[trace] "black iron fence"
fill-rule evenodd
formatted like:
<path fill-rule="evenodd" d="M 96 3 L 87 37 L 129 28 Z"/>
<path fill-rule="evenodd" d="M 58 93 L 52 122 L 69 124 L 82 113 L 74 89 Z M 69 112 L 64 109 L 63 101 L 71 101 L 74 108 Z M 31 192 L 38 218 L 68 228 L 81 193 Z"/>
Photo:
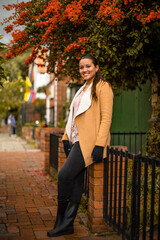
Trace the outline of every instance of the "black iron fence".
<path fill-rule="evenodd" d="M 85 169 L 84 182 L 84 193 L 88 200 L 89 198 L 89 169 L 87 168 Z"/>
<path fill-rule="evenodd" d="M 20 111 L 20 117 L 22 126 L 23 126 L 30 123 L 31 124 L 36 122 L 37 121 L 41 122 L 42 124 L 46 119 L 46 113 L 48 109 L 50 113 L 50 124 L 54 124 L 54 107 L 51 107 L 47 108 L 43 105 L 32 106 L 32 104 L 23 104 Z M 59 107 L 60 109 L 60 106 Z"/>
<path fill-rule="evenodd" d="M 22 126 L 24 126 L 26 122 L 27 123 L 32 123 L 36 121 L 37 120 L 42 122 L 45 118 L 46 112 L 46 107 L 44 105 L 40 106 L 42 105 L 33 106 L 30 104 L 25 104 L 23 105 L 22 106 L 20 111 L 20 115 L 22 122 Z"/>
<path fill-rule="evenodd" d="M 50 134 L 50 158 L 49 156 L 50 161 L 50 165 L 57 170 L 58 170 L 58 153 L 59 141 L 59 137 L 61 136 L 54 134 Z"/>
<path fill-rule="evenodd" d="M 35 131 L 36 127 L 34 126 L 33 125 L 32 132 L 32 139 L 35 140 Z"/>
<path fill-rule="evenodd" d="M 129 152 L 134 154 L 139 153 L 139 152 L 144 153 L 146 149 L 146 132 L 111 132 L 111 141 L 110 145 L 113 146 L 127 146 Z"/>
<path fill-rule="evenodd" d="M 146 239 L 153 240 L 160 240 L 160 161 L 154 158 L 142 157 L 141 155 L 137 155 L 128 153 L 128 151 L 124 152 L 117 149 L 110 148 L 110 150 L 108 146 L 107 153 L 107 157 L 104 161 L 104 217 L 106 221 L 110 223 L 110 225 L 122 235 L 122 239 L 137 240 L 141 239 L 146 240 Z"/>

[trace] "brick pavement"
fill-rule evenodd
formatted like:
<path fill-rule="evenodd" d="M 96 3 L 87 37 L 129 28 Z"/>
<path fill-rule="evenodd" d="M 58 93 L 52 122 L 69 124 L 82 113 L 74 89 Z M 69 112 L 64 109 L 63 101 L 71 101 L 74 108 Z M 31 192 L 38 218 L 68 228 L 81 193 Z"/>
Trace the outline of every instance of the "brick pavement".
<path fill-rule="evenodd" d="M 103 236 L 97 236 L 89 232 L 85 223 L 85 220 L 82 224 L 82 213 L 78 213 L 74 224 L 75 232 L 73 235 L 68 235 L 55 238 L 47 238 L 47 231 L 51 229 L 56 218 L 57 200 L 57 184 L 51 179 L 50 175 L 44 172 L 44 153 L 39 151 L 29 152 L 27 147 L 27 151 L 17 152 L 6 152 L 0 152 L 0 240 L 4 239 L 11 240 L 36 240 L 40 239 L 43 240 L 47 239 L 68 240 L 108 240 L 117 240 L 122 239 L 118 236 L 113 236 L 109 237 L 109 235 Z M 0 133 L 0 141 L 2 136 Z"/>

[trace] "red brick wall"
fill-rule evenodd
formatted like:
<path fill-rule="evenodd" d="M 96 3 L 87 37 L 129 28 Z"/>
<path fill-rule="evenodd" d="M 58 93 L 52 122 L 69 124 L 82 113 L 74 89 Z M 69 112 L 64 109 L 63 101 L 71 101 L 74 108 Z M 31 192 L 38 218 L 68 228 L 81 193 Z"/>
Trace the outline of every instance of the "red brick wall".
<path fill-rule="evenodd" d="M 36 148 L 40 148 L 40 136 L 41 128 L 37 128 L 39 127 L 35 128 L 35 136 Z"/>
<path fill-rule="evenodd" d="M 104 165 L 103 163 L 99 163 L 95 164 L 94 162 L 89 168 L 89 194 L 88 213 L 88 225 L 91 231 L 94 232 L 101 232 L 105 230 L 106 230 L 106 226 L 104 225 L 103 212 L 103 171 Z"/>
<path fill-rule="evenodd" d="M 49 162 L 49 158 L 50 144 L 50 134 L 48 131 L 45 135 L 45 169 L 48 173 L 50 167 Z"/>
<path fill-rule="evenodd" d="M 45 151 L 45 135 L 46 133 L 50 133 L 61 134 L 59 135 L 63 134 L 64 130 L 65 129 L 57 128 L 50 128 L 46 127 L 48 128 L 35 128 L 35 135 L 36 147 L 42 149 L 40 150 Z M 33 127 L 22 127 L 22 138 L 26 140 L 32 141 L 33 139 L 32 140 L 33 132 Z"/>
<path fill-rule="evenodd" d="M 33 132 L 33 127 L 22 127 L 22 138 L 26 140 L 32 140 Z"/>
<path fill-rule="evenodd" d="M 48 133 L 52 133 L 54 131 L 53 128 L 47 128 L 49 127 L 45 128 L 41 128 L 40 133 L 40 149 L 43 151 L 45 151 L 45 134 Z"/>

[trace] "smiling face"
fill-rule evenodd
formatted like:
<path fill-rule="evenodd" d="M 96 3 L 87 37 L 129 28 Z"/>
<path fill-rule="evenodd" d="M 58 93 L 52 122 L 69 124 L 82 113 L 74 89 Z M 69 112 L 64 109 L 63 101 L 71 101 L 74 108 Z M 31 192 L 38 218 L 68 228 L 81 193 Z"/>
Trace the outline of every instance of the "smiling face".
<path fill-rule="evenodd" d="M 93 80 L 95 76 L 97 71 L 98 71 L 99 67 L 98 65 L 95 66 L 92 61 L 91 59 L 85 58 L 86 59 L 81 59 L 79 63 L 79 71 L 82 78 L 88 82 L 94 81 Z"/>

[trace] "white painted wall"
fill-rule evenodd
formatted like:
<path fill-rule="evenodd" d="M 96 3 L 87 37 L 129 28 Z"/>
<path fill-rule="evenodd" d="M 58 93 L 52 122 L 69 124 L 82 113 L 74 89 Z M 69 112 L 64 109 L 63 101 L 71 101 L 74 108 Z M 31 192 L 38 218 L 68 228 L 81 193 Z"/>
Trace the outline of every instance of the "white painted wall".
<path fill-rule="evenodd" d="M 48 84 L 50 81 L 50 75 L 47 73 L 41 74 L 43 73 L 38 73 L 37 70 L 36 63 L 33 68 L 34 76 L 34 90 L 36 95 L 35 97 L 37 98 L 44 99 L 46 98 L 46 94 L 44 93 L 37 93 L 38 88 Z"/>
<path fill-rule="evenodd" d="M 53 98 L 54 98 L 54 85 L 51 85 L 49 88 L 49 94 L 46 98 L 46 118 L 47 124 L 51 122 L 50 115 L 50 111 L 51 113 L 50 108 L 50 99 Z"/>

